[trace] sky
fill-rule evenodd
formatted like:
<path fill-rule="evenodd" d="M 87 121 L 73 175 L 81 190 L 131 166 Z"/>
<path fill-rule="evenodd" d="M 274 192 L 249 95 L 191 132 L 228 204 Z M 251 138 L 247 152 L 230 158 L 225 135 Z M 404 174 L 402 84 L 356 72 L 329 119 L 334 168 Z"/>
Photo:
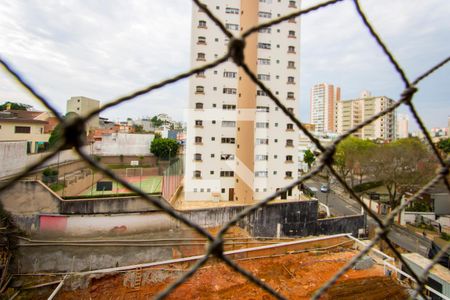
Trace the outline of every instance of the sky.
<path fill-rule="evenodd" d="M 110 0 L 82 1 L 30 0 L 3 0 L 0 9 L 0 56 L 9 62 L 61 112 L 65 113 L 66 100 L 73 96 L 84 96 L 100 100 L 105 103 L 190 68 L 191 1 L 187 0 L 153 1 L 135 0 L 128 1 Z M 309 122 L 309 90 L 314 84 L 325 82 L 340 86 L 343 100 L 357 98 L 362 90 L 370 90 L 372 94 L 399 99 L 403 86 L 399 76 L 370 35 L 357 14 L 352 1 L 348 0 L 301 17 L 300 46 L 300 84 L 299 119 L 304 122 Z M 406 72 L 409 79 L 413 79 L 450 54 L 450 0 L 362 0 L 361 5 L 373 25 Z M 158 113 L 167 113 L 177 120 L 183 120 L 188 98 L 188 80 L 184 80 L 103 112 L 101 116 L 116 120 L 152 116 Z M 414 101 L 427 127 L 446 127 L 450 109 L 450 64 L 420 83 Z M 0 103 L 9 100 L 33 105 L 38 109 L 42 109 L 38 102 L 20 88 L 4 71 L 0 69 Z M 324 1 L 304 0 L 301 6 L 305 8 Z M 410 117 L 410 132 L 418 128 Z M 398 113 L 407 113 L 406 107 L 401 107 Z"/>

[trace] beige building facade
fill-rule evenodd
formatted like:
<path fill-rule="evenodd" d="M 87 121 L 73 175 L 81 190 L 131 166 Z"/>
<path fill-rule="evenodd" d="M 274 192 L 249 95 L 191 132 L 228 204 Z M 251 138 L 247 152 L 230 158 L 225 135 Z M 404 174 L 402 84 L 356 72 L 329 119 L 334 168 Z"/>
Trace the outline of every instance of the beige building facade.
<path fill-rule="evenodd" d="M 50 134 L 45 132 L 45 127 L 47 124 L 47 120 L 50 116 L 50 114 L 46 112 L 12 110 L 0 111 L 0 141 L 27 141 L 27 153 L 31 154 L 46 151 Z"/>
<path fill-rule="evenodd" d="M 100 106 L 100 101 L 93 99 L 81 96 L 77 96 L 75 97 L 71 97 L 67 102 L 67 107 L 66 112 L 68 113 L 72 112 L 76 113 L 81 116 L 85 116 L 91 112 L 99 108 Z M 96 115 L 89 120 L 86 124 L 86 131 L 88 132 L 92 129 L 99 128 L 99 117 L 100 116 Z"/>
<path fill-rule="evenodd" d="M 391 106 L 395 103 L 392 99 L 382 96 L 371 96 L 370 92 L 364 91 L 359 98 L 350 100 L 341 101 L 338 105 L 338 112 L 337 116 L 338 122 L 338 132 L 341 134 L 345 132 Z M 396 140 L 396 113 L 393 111 L 377 119 L 354 133 L 353 136 L 363 139 L 390 141 Z"/>

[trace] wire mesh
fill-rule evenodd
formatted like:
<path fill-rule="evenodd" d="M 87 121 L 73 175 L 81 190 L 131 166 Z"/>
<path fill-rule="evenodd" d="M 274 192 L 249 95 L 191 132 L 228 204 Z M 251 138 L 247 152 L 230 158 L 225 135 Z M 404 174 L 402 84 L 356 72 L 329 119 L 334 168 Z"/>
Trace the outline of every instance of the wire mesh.
<path fill-rule="evenodd" d="M 406 263 L 387 235 L 396 215 L 409 204 L 415 201 L 428 189 L 438 182 L 443 180 L 450 194 L 450 186 L 448 178 L 450 164 L 448 159 L 443 157 L 434 144 L 425 126 L 412 101 L 417 89 L 416 85 L 449 62 L 450 57 L 447 57 L 411 82 L 407 77 L 405 72 L 366 17 L 357 0 L 336 0 L 324 2 L 306 9 L 295 10 L 291 13 L 253 27 L 244 32 L 239 36 L 234 36 L 218 18 L 200 0 L 192 0 L 220 29 L 230 40 L 228 51 L 223 57 L 199 67 L 187 71 L 116 99 L 106 104 L 84 117 L 64 120 L 55 109 L 34 87 L 27 83 L 24 77 L 9 64 L 5 58 L 0 57 L 0 62 L 6 73 L 12 76 L 23 89 L 27 91 L 57 117 L 63 126 L 63 137 L 53 151 L 0 186 L 0 193 L 53 157 L 63 148 L 73 147 L 77 152 L 89 165 L 115 180 L 131 191 L 136 193 L 181 222 L 193 229 L 209 241 L 209 246 L 201 259 L 196 262 L 190 269 L 158 295 L 157 300 L 167 296 L 178 286 L 182 284 L 213 256 L 221 260 L 234 270 L 247 278 L 248 280 L 278 299 L 285 299 L 281 294 L 227 257 L 223 255 L 224 234 L 248 214 L 264 206 L 277 197 L 327 168 L 355 201 L 357 201 L 376 222 L 378 227 L 375 237 L 339 271 L 314 293 L 312 299 L 318 299 L 348 270 L 352 267 L 381 240 L 385 241 L 396 257 L 406 267 L 417 283 L 413 298 L 419 295 L 426 298 L 423 292 L 429 272 L 439 259 L 450 247 L 449 243 L 434 257 L 431 264 L 420 274 L 416 274 Z M 320 162 L 309 172 L 265 199 L 244 209 L 226 224 L 221 229 L 215 236 L 177 212 L 165 201 L 147 194 L 120 177 L 82 150 L 85 124 L 89 119 L 109 108 L 153 91 L 202 71 L 213 68 L 230 59 L 241 68 L 248 76 L 315 145 L 321 153 Z M 405 85 L 400 98 L 396 103 L 339 136 L 331 145 L 324 146 L 307 130 L 302 122 L 282 104 L 280 100 L 250 69 L 244 59 L 245 38 L 263 28 L 269 27 L 343 1 L 352 1 L 360 19 Z M 333 167 L 333 158 L 337 145 L 348 136 L 399 107 L 406 104 L 417 123 L 433 153 L 440 165 L 440 169 L 434 178 L 405 202 L 391 211 L 384 219 L 372 212 Z M 1 207 L 3 215 L 8 216 L 7 212 Z"/>

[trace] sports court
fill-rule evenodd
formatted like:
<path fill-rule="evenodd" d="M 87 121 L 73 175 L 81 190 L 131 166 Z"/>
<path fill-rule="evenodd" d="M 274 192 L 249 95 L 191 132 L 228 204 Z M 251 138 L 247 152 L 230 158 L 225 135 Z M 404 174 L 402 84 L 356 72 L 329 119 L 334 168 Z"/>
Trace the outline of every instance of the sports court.
<path fill-rule="evenodd" d="M 139 188 L 147 193 L 161 193 L 162 187 L 162 176 L 125 176 L 124 179 L 128 182 Z M 132 193 L 130 191 L 119 183 L 119 184 L 115 181 L 108 178 L 105 178 L 99 181 L 104 182 L 112 182 L 112 189 L 103 189 L 97 190 L 97 183 L 81 193 L 80 195 L 104 195 L 117 194 Z"/>

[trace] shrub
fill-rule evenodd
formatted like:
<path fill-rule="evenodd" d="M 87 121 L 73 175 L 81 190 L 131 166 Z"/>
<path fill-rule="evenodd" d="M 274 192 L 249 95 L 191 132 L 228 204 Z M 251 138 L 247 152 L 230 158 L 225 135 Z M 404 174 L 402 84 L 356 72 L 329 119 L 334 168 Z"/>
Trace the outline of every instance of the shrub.
<path fill-rule="evenodd" d="M 353 189 L 356 192 L 363 192 L 383 185 L 383 182 L 381 181 L 376 181 L 372 182 L 368 182 L 360 184 L 354 186 Z"/>

